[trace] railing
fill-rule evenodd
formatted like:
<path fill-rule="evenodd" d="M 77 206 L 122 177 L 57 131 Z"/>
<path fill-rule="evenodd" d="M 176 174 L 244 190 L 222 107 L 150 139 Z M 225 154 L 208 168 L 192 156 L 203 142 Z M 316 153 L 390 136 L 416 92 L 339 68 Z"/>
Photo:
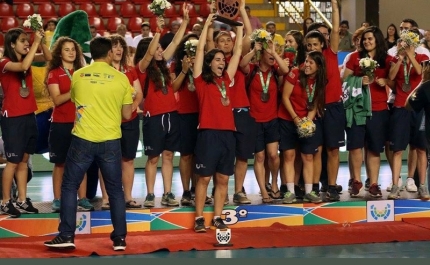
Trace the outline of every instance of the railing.
<path fill-rule="evenodd" d="M 303 8 L 296 6 L 295 2 L 299 1 L 285 0 L 277 2 L 276 0 L 269 0 L 273 5 L 275 12 L 279 12 L 276 10 L 281 7 L 281 11 L 278 13 L 284 13 L 289 16 L 289 18 L 301 28 L 302 28 L 302 23 L 297 20 L 297 13 L 303 20 L 311 15 L 311 8 L 316 12 L 312 12 L 317 14 L 319 18 L 331 28 L 332 28 L 332 24 L 314 2 L 319 2 L 319 6 L 329 1 L 319 1 L 303 0 Z M 287 1 L 288 2 L 290 9 L 286 6 Z M 330 9 L 329 3 L 325 7 Z M 293 10 L 292 12 L 291 7 Z"/>

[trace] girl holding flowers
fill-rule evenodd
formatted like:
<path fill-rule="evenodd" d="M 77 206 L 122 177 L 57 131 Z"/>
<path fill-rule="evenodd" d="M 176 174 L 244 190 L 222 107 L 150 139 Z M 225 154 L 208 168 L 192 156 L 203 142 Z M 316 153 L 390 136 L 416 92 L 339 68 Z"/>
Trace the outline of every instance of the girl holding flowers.
<path fill-rule="evenodd" d="M 419 129 L 424 111 L 418 113 L 405 109 L 406 100 L 410 93 L 418 86 L 421 81 L 422 67 L 420 63 L 429 59 L 427 55 L 421 54 L 417 54 L 414 49 L 419 45 L 418 30 L 412 30 L 402 33 L 404 36 L 406 33 L 412 42 L 404 41 L 398 43 L 398 56 L 393 58 L 388 78 L 396 83 L 394 88 L 396 95 L 393 105 L 394 107 L 389 122 L 389 137 L 390 149 L 393 153 L 392 160 L 392 187 L 387 199 L 398 199 L 400 195 L 399 179 L 402 163 L 402 154 L 409 143 L 409 151 L 417 151 L 417 169 L 420 181 L 423 185 L 426 180 L 427 157 L 426 152 L 426 140 L 424 131 Z M 411 165 L 416 164 L 409 161 L 408 166 L 407 191 L 417 191 L 413 176 L 416 169 Z M 423 194 L 422 199 L 428 199 L 428 194 Z"/>
<path fill-rule="evenodd" d="M 250 39 L 255 40 L 253 49 L 243 57 L 240 63 L 240 68 L 243 73 L 247 75 L 249 87 L 247 87 L 250 104 L 250 113 L 257 123 L 257 135 L 254 164 L 254 170 L 263 199 L 263 203 L 272 203 L 272 199 L 269 195 L 265 187 L 265 159 L 268 159 L 268 164 L 272 177 L 272 191 L 274 195 L 280 193 L 279 188 L 277 183 L 279 167 L 278 143 L 280 138 L 277 114 L 279 102 L 278 99 L 279 90 L 277 77 L 282 76 L 289 72 L 289 65 L 275 52 L 275 45 L 271 40 L 267 40 L 268 33 L 263 30 L 261 30 Z M 254 56 L 257 57 L 255 63 L 250 63 Z M 280 196 L 271 195 L 278 199 Z"/>
<path fill-rule="evenodd" d="M 164 185 L 164 191 L 161 202 L 162 205 L 171 206 L 178 206 L 179 204 L 171 190 L 173 171 L 173 155 L 175 151 L 179 151 L 180 143 L 180 126 L 176 100 L 174 94 L 179 87 L 173 88 L 171 76 L 168 68 L 167 63 L 173 56 L 176 49 L 184 35 L 189 21 L 188 10 L 187 4 L 185 2 L 182 7 L 183 11 L 183 22 L 168 47 L 164 51 L 159 42 L 160 34 L 164 26 L 164 19 L 161 17 L 157 17 L 157 30 L 153 37 L 148 37 L 141 40 L 137 47 L 134 61 L 135 65 L 143 91 L 144 100 L 143 109 L 143 137 L 145 153 L 148 157 L 145 168 L 147 191 L 147 195 L 144 204 L 145 207 L 154 207 L 154 188 L 159 158 L 161 153 L 162 159 L 161 171 Z"/>
<path fill-rule="evenodd" d="M 282 89 L 282 103 L 278 111 L 280 132 L 281 137 L 279 148 L 283 155 L 283 166 L 281 167 L 286 178 L 286 183 L 288 191 L 284 196 L 283 203 L 292 203 L 296 201 L 294 188 L 295 172 L 294 162 L 296 154 L 297 143 L 299 143 L 301 157 L 303 164 L 303 174 L 305 186 L 305 192 L 304 201 L 309 202 L 317 203 L 321 202 L 321 198 L 312 192 L 314 161 L 314 155 L 316 154 L 319 144 L 318 138 L 315 133 L 322 134 L 320 125 L 316 127 L 317 132 L 310 130 L 303 130 L 307 124 L 312 125 L 317 113 L 323 113 L 326 76 L 325 60 L 321 52 L 316 51 L 312 51 L 307 54 L 303 69 L 294 68 L 287 76 Z"/>
<path fill-rule="evenodd" d="M 20 210 L 30 213 L 38 213 L 38 209 L 34 208 L 29 198 L 27 198 L 27 179 L 28 175 L 27 162 L 30 154 L 34 153 L 36 148 L 37 132 L 36 118 L 34 113 L 37 109 L 32 80 L 31 65 L 34 62 L 41 62 L 51 60 L 51 54 L 48 47 L 43 42 L 44 33 L 40 24 L 40 28 L 34 32 L 34 42 L 30 45 L 28 34 L 22 28 L 15 28 L 9 29 L 5 35 L 4 50 L 4 55 L 0 61 L 0 80 L 4 94 L 1 123 L 2 136 L 4 141 L 4 146 L 7 162 L 3 172 L 2 180 L 3 198 L 1 205 L 1 211 L 13 217 L 19 217 L 21 213 L 15 207 L 10 199 L 10 191 L 15 173 L 17 179 L 18 193 L 18 197 L 16 205 Z M 40 46 L 42 53 L 36 53 Z"/>
<path fill-rule="evenodd" d="M 355 76 L 361 78 L 362 84 L 362 90 L 366 90 L 365 93 L 370 95 L 371 101 L 369 108 L 371 112 L 371 117 L 365 118 L 364 124 L 357 124 L 355 118 L 350 128 L 346 127 L 347 140 L 347 149 L 349 152 L 350 173 L 354 180 L 352 186 L 351 196 L 358 196 L 363 186 L 361 179 L 361 167 L 363 159 L 362 148 L 367 147 L 365 148 L 366 156 L 366 168 L 370 182 L 369 193 L 371 197 L 378 198 L 382 196 L 381 190 L 378 185 L 378 180 L 380 165 L 380 153 L 383 152 L 387 136 L 387 132 L 389 116 L 387 101 L 386 85 L 393 84 L 387 79 L 390 66 L 391 57 L 387 54 L 387 50 L 383 34 L 379 28 L 372 26 L 364 29 L 360 42 L 360 51 L 353 52 L 346 63 L 346 68 L 343 75 L 344 82 L 350 76 Z M 376 67 L 372 73 L 362 69 L 360 65 L 360 59 L 369 58 L 377 63 Z M 371 65 L 371 60 L 367 63 L 363 60 L 362 62 L 364 66 Z M 371 82 L 372 78 L 376 81 Z"/>

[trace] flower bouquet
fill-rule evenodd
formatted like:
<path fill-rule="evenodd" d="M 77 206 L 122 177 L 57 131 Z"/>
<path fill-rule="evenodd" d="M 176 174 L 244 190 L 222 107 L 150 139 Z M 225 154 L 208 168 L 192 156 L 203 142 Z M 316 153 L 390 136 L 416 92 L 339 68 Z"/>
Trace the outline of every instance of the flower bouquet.
<path fill-rule="evenodd" d="M 368 76 L 370 80 L 370 83 L 372 83 L 374 78 L 374 73 L 375 69 L 380 65 L 376 61 L 370 58 L 367 57 L 365 58 L 360 59 L 359 64 L 360 67 L 364 75 Z"/>
<path fill-rule="evenodd" d="M 411 46 L 416 48 L 417 47 L 418 47 L 420 42 L 419 35 L 411 31 L 407 30 L 403 30 L 400 35 L 400 42 L 401 46 L 398 50 L 397 52 L 398 54 L 404 51 L 405 47 Z"/>
<path fill-rule="evenodd" d="M 185 42 L 185 46 L 184 50 L 189 58 L 194 57 L 196 53 L 196 49 L 198 44 L 198 40 L 189 40 Z"/>
<path fill-rule="evenodd" d="M 30 29 L 35 32 L 41 29 L 42 29 L 43 25 L 42 19 L 40 15 L 38 14 L 32 14 L 34 15 L 29 15 L 25 21 L 24 20 L 23 26 Z"/>
<path fill-rule="evenodd" d="M 150 11 L 154 13 L 154 14 L 158 16 L 162 16 L 164 15 L 164 11 L 165 9 L 169 9 L 173 6 L 166 0 L 153 0 L 153 1 L 149 6 Z"/>
<path fill-rule="evenodd" d="M 262 48 L 267 50 L 269 41 L 273 41 L 272 40 L 270 33 L 263 29 L 257 29 L 253 31 L 250 37 L 251 41 L 255 42 L 259 42 L 262 43 Z M 257 62 L 258 61 L 260 60 L 261 52 L 262 51 L 257 51 L 256 58 Z"/>
<path fill-rule="evenodd" d="M 314 135 L 314 134 L 316 130 L 316 126 L 314 122 L 306 117 L 305 117 L 301 119 L 300 123 L 297 124 L 297 132 L 299 136 L 299 138 L 308 138 Z"/>

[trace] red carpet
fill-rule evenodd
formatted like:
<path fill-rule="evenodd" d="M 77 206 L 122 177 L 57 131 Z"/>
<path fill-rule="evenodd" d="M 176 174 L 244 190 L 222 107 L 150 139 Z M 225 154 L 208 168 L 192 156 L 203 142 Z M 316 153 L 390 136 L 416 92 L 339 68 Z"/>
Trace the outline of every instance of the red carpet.
<path fill-rule="evenodd" d="M 280 224 L 275 224 L 270 227 L 244 228 L 232 229 L 232 246 L 225 249 L 288 247 L 337 245 L 415 241 L 430 241 L 430 218 L 410 218 L 400 222 L 362 223 L 348 226 L 338 225 L 288 226 Z M 66 252 L 52 251 L 44 246 L 42 242 L 53 237 L 40 237 L 20 238 L 0 239 L 0 257 L 5 258 L 36 258 L 71 257 L 75 256 L 84 257 L 94 254 L 104 256 L 150 253 L 161 250 L 171 251 L 208 250 L 223 249 L 212 246 L 216 243 L 215 231 L 210 230 L 205 234 L 198 234 L 190 230 L 171 230 L 167 231 L 161 231 L 130 233 L 127 237 L 127 250 L 123 252 L 114 252 L 108 234 L 77 235 L 75 239 L 76 250 Z"/>

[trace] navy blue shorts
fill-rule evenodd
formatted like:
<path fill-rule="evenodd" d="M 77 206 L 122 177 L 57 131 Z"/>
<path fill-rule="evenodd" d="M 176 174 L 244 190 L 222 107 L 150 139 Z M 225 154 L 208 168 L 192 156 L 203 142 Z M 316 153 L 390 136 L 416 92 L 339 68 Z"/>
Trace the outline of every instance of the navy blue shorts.
<path fill-rule="evenodd" d="M 57 123 L 53 122 L 50 126 L 49 137 L 48 141 L 49 143 L 49 162 L 57 164 L 61 164 L 65 163 L 68 150 L 70 146 L 72 138 L 72 130 L 75 123 Z"/>
<path fill-rule="evenodd" d="M 179 114 L 180 124 L 180 149 L 179 151 L 181 155 L 189 155 L 194 153 L 194 151 L 197 139 L 198 129 L 197 129 L 199 122 L 198 117 L 199 119 L 199 113 L 191 113 L 189 114 Z"/>
<path fill-rule="evenodd" d="M 137 116 L 132 120 L 128 121 L 121 124 L 121 128 L 122 136 L 120 141 L 121 143 L 122 158 L 129 159 L 135 159 L 139 141 L 140 131 L 140 120 L 139 116 Z"/>
<path fill-rule="evenodd" d="M 280 138 L 279 127 L 278 117 L 268 122 L 257 122 L 257 137 L 255 149 L 255 153 L 261 152 L 262 151 L 266 149 L 266 145 L 270 143 L 277 142 L 279 142 Z"/>
<path fill-rule="evenodd" d="M 422 110 L 419 112 L 412 111 L 411 128 L 411 136 L 409 144 L 414 147 L 419 149 L 423 149 L 426 150 L 427 148 L 427 140 L 425 130 L 425 114 L 424 110 Z"/>
<path fill-rule="evenodd" d="M 345 136 L 346 118 L 344 106 L 342 102 L 338 102 L 325 105 L 324 114 L 322 118 L 323 132 L 323 143 L 325 147 L 332 148 L 336 148 L 340 147 L 345 146 Z"/>
<path fill-rule="evenodd" d="M 36 118 L 34 113 L 30 114 L 16 117 L 2 117 L 1 122 L 2 138 L 4 142 L 4 146 L 5 154 L 7 161 L 13 163 L 17 163 L 21 162 L 25 153 L 30 154 L 34 154 L 36 150 L 38 132 Z"/>
<path fill-rule="evenodd" d="M 144 151 L 145 155 L 150 156 L 157 156 L 161 154 L 164 150 L 173 151 L 171 152 L 179 151 L 180 147 L 180 126 L 179 115 L 176 111 L 172 112 L 143 118 L 143 135 Z"/>
<path fill-rule="evenodd" d="M 233 111 L 236 129 L 234 133 L 236 140 L 236 157 L 243 159 L 250 159 L 254 158 L 255 146 L 256 141 L 257 137 L 257 124 L 254 118 L 250 116 L 249 108 L 234 108 Z"/>
<path fill-rule="evenodd" d="M 223 174 L 229 176 L 234 174 L 235 151 L 236 139 L 234 138 L 233 131 L 211 130 L 200 130 L 198 134 L 195 152 L 195 173 L 201 176 L 212 176 L 216 173 Z"/>
<path fill-rule="evenodd" d="M 280 133 L 281 137 L 279 145 L 279 149 L 281 152 L 286 150 L 295 149 L 298 145 L 300 148 L 300 152 L 304 154 L 314 154 L 317 152 L 319 144 L 318 141 L 318 136 L 316 132 L 312 137 L 306 138 L 299 138 L 297 131 L 297 127 L 293 121 L 289 121 L 281 119 L 279 119 L 279 123 Z M 316 123 L 317 126 L 316 131 L 321 130 L 321 124 Z"/>
<path fill-rule="evenodd" d="M 369 150 L 375 153 L 381 153 L 384 151 L 385 143 L 388 138 L 387 136 L 389 120 L 389 110 L 384 110 L 382 111 L 372 111 L 372 117 L 368 117 L 365 125 L 357 126 L 355 120 L 350 128 L 346 128 L 347 138 L 347 150 L 360 149 L 366 145 Z"/>

